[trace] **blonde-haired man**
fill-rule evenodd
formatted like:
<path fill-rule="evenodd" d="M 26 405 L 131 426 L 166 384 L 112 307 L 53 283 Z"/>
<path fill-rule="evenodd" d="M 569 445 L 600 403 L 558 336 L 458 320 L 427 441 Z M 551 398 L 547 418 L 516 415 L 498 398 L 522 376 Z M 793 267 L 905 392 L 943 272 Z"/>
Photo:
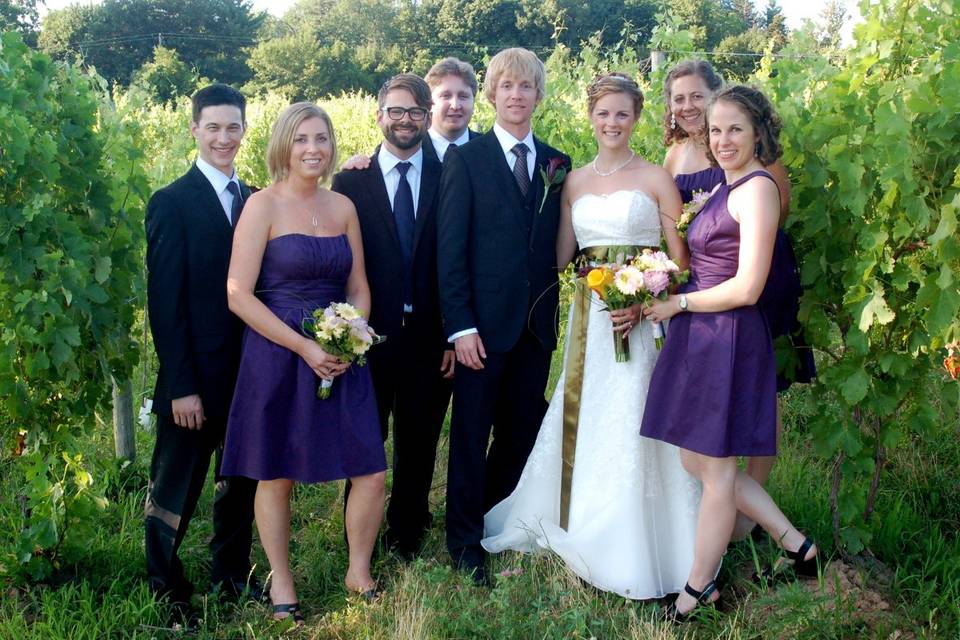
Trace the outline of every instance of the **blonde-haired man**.
<path fill-rule="evenodd" d="M 569 167 L 570 158 L 533 137 L 530 117 L 544 96 L 545 70 L 543 63 L 529 50 L 515 48 L 502 51 L 489 62 L 484 94 L 497 109 L 494 130 L 446 153 L 438 212 L 438 260 L 441 304 L 445 331 L 457 354 L 447 492 L 447 545 L 457 567 L 472 573 L 475 582 L 488 584 L 482 540 L 484 511 L 512 493 L 536 438 L 546 407 L 544 397 L 552 351 L 556 347 L 558 294 L 555 244 L 560 212 L 560 185 L 545 184 L 542 176 L 553 159 Z M 494 440 L 487 451 L 492 428 Z"/>

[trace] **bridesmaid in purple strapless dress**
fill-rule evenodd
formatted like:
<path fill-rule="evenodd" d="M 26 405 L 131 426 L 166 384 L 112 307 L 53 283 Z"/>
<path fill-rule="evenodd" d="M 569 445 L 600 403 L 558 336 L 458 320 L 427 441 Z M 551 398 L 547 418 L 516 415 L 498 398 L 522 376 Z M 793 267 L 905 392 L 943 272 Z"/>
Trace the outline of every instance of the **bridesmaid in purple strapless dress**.
<path fill-rule="evenodd" d="M 320 187 L 335 163 L 336 141 L 330 116 L 314 104 L 300 101 L 284 109 L 273 126 L 266 156 L 273 183 L 249 198 L 235 232 L 227 285 L 229 308 L 247 324 L 234 399 L 228 420 L 221 473 L 258 479 L 255 514 L 260 539 L 272 571 L 270 594 L 273 617 L 304 625 L 305 619 L 299 603 L 289 561 L 291 497 L 294 482 L 318 482 L 349 478 L 351 486 L 344 513 L 349 559 L 344 586 L 372 600 L 377 588 L 370 572 L 370 562 L 383 511 L 386 461 L 369 370 L 340 360 L 303 333 L 302 322 L 316 310 L 335 302 L 348 302 L 364 315 L 370 312 L 370 293 L 366 278 L 360 226 L 353 205 L 345 197 Z M 318 400 L 317 389 L 321 378 L 334 380 L 330 397 Z"/>
<path fill-rule="evenodd" d="M 282 478 L 311 483 L 361 476 L 385 470 L 386 463 L 369 369 L 353 366 L 335 380 L 330 398 L 323 400 L 316 399 L 318 377 L 298 354 L 276 344 L 248 326 L 244 338 L 241 362 L 224 449 L 223 473 L 263 480 Z M 269 239 L 264 252 L 256 293 L 262 302 L 294 331 L 301 332 L 302 321 L 315 310 L 346 299 L 344 287 L 352 265 L 352 255 L 346 235 L 319 237 L 293 233 Z"/>

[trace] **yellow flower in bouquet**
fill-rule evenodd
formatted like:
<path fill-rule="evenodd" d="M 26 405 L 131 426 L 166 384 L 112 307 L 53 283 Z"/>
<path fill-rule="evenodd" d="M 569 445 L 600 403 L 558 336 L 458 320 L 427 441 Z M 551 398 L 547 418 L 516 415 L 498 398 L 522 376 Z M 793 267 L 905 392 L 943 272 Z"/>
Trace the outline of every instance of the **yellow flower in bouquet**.
<path fill-rule="evenodd" d="M 612 271 L 606 267 L 599 267 L 591 270 L 586 277 L 586 281 L 589 288 L 596 292 L 601 299 L 605 299 L 607 287 L 614 281 L 614 275 Z"/>

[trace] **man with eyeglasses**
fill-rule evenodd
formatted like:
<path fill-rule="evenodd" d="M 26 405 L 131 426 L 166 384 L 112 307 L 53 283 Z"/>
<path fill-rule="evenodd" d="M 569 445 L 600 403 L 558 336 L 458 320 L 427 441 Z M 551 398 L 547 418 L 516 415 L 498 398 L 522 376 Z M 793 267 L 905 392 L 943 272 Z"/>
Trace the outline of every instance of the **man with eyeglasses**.
<path fill-rule="evenodd" d="M 422 144 L 430 124 L 431 92 L 424 80 L 414 74 L 400 74 L 387 81 L 379 91 L 376 121 L 385 136 L 366 168 L 342 171 L 335 176 L 332 189 L 349 197 L 356 207 L 361 228 L 366 269 L 372 298 L 370 325 L 389 339 L 371 350 L 369 359 L 384 440 L 387 436 L 388 419 L 392 416 L 394 441 L 393 488 L 387 512 L 386 546 L 407 560 L 416 556 L 432 520 L 428 502 L 438 439 L 450 397 L 454 355 L 444 336 L 440 316 L 437 265 L 436 204 L 442 164 L 424 154 Z"/>

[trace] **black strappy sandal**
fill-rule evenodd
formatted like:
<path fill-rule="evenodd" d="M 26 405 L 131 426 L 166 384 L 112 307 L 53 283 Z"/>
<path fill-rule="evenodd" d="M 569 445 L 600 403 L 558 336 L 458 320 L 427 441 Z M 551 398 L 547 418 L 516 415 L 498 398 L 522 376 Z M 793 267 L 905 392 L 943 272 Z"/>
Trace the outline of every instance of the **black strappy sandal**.
<path fill-rule="evenodd" d="M 287 604 L 277 604 L 272 606 L 272 612 L 273 620 L 279 622 L 290 620 L 294 623 L 294 625 L 299 627 L 305 625 L 305 618 L 300 608 L 299 603 L 291 603 Z M 288 614 L 286 615 L 279 615 L 281 614 Z"/>
<path fill-rule="evenodd" d="M 696 600 L 696 604 L 693 609 L 685 613 L 681 613 L 678 609 L 675 601 L 668 607 L 664 611 L 663 616 L 664 620 L 677 624 L 681 624 L 687 622 L 701 606 L 715 607 L 717 600 L 711 601 L 708 598 L 718 589 L 715 581 L 711 580 L 701 592 L 694 589 L 687 583 L 684 587 L 684 591 Z"/>
<path fill-rule="evenodd" d="M 806 555 L 814 544 L 814 540 L 806 538 L 797 551 L 789 551 L 784 549 L 785 556 L 790 560 L 789 564 L 781 563 L 766 567 L 758 573 L 753 574 L 752 581 L 758 584 L 773 581 L 782 576 L 786 573 L 786 569 L 791 568 L 797 576 L 812 577 L 818 577 L 820 569 L 819 548 L 813 557 L 806 559 Z"/>

